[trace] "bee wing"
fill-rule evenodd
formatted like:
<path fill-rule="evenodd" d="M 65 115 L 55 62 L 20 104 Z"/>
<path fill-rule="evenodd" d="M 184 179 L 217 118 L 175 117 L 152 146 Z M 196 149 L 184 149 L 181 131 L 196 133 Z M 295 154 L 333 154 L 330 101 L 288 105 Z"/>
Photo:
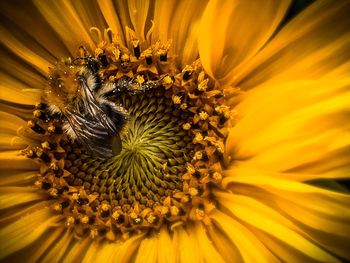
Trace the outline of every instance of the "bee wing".
<path fill-rule="evenodd" d="M 118 133 L 111 134 L 101 122 L 92 119 L 88 119 L 80 114 L 72 113 L 67 111 L 66 117 L 71 127 L 76 134 L 78 140 L 88 152 L 94 156 L 102 158 L 108 158 L 119 153 L 121 150 L 121 142 L 120 137 Z"/>
<path fill-rule="evenodd" d="M 76 134 L 79 142 L 94 156 L 102 158 L 108 158 L 119 153 L 122 150 L 120 137 L 118 133 L 118 124 L 114 123 L 112 119 L 105 113 L 96 100 L 91 90 L 87 84 L 86 81 L 82 80 L 81 84 L 83 100 L 82 98 L 83 106 L 83 110 L 74 112 L 70 111 L 66 111 L 65 115 L 71 127 Z"/>

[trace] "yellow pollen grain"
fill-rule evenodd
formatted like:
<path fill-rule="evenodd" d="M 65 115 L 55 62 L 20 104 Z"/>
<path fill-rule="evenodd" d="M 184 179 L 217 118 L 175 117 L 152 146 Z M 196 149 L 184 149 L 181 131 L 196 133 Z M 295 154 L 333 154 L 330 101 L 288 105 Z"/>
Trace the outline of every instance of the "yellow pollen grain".
<path fill-rule="evenodd" d="M 204 71 L 201 71 L 198 76 L 198 82 L 201 83 L 204 79 L 205 81 L 205 77 L 206 75 Z"/>
<path fill-rule="evenodd" d="M 170 211 L 171 215 L 176 216 L 179 214 L 179 209 L 175 206 L 171 206 Z"/>
<path fill-rule="evenodd" d="M 101 205 L 101 209 L 104 211 L 108 211 L 110 209 L 110 205 L 106 204 L 108 203 L 104 203 Z"/>
<path fill-rule="evenodd" d="M 74 200 L 78 200 L 79 199 L 79 195 L 77 193 L 73 193 L 71 197 L 73 201 Z"/>
<path fill-rule="evenodd" d="M 57 162 L 54 162 L 50 163 L 50 169 L 54 170 L 58 170 L 59 168 L 58 163 Z"/>
<path fill-rule="evenodd" d="M 175 105 L 176 104 L 178 105 L 181 104 L 181 97 L 176 95 L 175 94 L 172 98 L 172 99 Z"/>
<path fill-rule="evenodd" d="M 209 79 L 204 79 L 206 80 L 201 81 L 198 86 L 197 89 L 200 91 L 206 91 L 208 86 Z"/>
<path fill-rule="evenodd" d="M 188 107 L 187 103 L 182 103 L 180 106 L 181 109 L 184 110 L 188 108 Z"/>
<path fill-rule="evenodd" d="M 41 113 L 41 111 L 39 110 L 34 110 L 33 115 L 35 117 L 40 117 Z"/>
<path fill-rule="evenodd" d="M 193 174 L 197 171 L 195 169 L 192 165 L 188 164 L 186 168 L 187 168 L 187 172 L 192 175 Z"/>
<path fill-rule="evenodd" d="M 214 172 L 212 176 L 214 180 L 219 181 L 223 178 L 222 177 L 221 173 L 217 172 Z"/>
<path fill-rule="evenodd" d="M 199 160 L 201 160 L 203 157 L 203 153 L 201 151 L 197 151 L 196 153 L 195 151 L 194 159 Z"/>
<path fill-rule="evenodd" d="M 135 49 L 139 44 L 139 40 L 132 40 L 132 44 Z"/>
<path fill-rule="evenodd" d="M 209 114 L 207 112 L 203 111 L 202 110 L 199 114 L 200 119 L 203 120 L 207 120 L 209 116 Z"/>
<path fill-rule="evenodd" d="M 130 56 L 129 55 L 124 53 L 123 55 L 122 53 L 121 60 L 125 62 L 130 60 Z"/>
<path fill-rule="evenodd" d="M 103 53 L 103 50 L 102 49 L 98 47 L 98 48 L 95 49 L 95 56 L 97 57 Z"/>
<path fill-rule="evenodd" d="M 142 75 L 138 75 L 136 78 L 136 82 L 141 85 L 142 84 L 146 81 L 145 80 L 143 76 Z"/>
<path fill-rule="evenodd" d="M 74 217 L 70 216 L 68 218 L 67 216 L 66 223 L 66 224 L 68 227 L 74 224 L 75 220 Z"/>
<path fill-rule="evenodd" d="M 84 216 L 80 219 L 81 223 L 86 224 L 89 222 L 89 217 L 88 216 Z"/>
<path fill-rule="evenodd" d="M 165 206 L 164 205 L 161 209 L 161 214 L 164 215 L 168 213 L 169 212 L 169 208 Z"/>
<path fill-rule="evenodd" d="M 40 181 L 35 181 L 34 185 L 39 188 L 42 186 L 42 182 Z"/>
<path fill-rule="evenodd" d="M 118 211 L 115 211 L 112 215 L 112 217 L 116 220 L 119 218 L 120 214 Z"/>
<path fill-rule="evenodd" d="M 205 213 L 202 209 L 198 209 L 198 208 L 195 210 L 196 216 L 198 219 L 203 219 L 205 215 Z"/>
<path fill-rule="evenodd" d="M 112 50 L 112 52 L 116 60 L 118 60 L 120 56 L 120 50 L 119 49 L 114 47 Z"/>
<path fill-rule="evenodd" d="M 51 133 L 55 132 L 55 128 L 56 129 L 54 125 L 49 125 L 47 129 L 49 133 L 50 132 Z"/>
<path fill-rule="evenodd" d="M 173 81 L 171 77 L 169 76 L 167 76 L 163 78 L 162 82 L 163 86 L 167 89 L 171 87 L 173 85 Z"/>
<path fill-rule="evenodd" d="M 55 188 L 51 188 L 51 190 L 50 188 L 48 192 L 51 196 L 56 197 L 57 197 L 58 193 L 58 190 Z"/>
<path fill-rule="evenodd" d="M 60 212 L 62 209 L 62 207 L 60 203 L 56 203 L 53 205 L 53 209 L 58 212 Z"/>
<path fill-rule="evenodd" d="M 154 222 L 155 222 L 156 217 L 153 215 L 151 215 L 147 217 L 147 221 L 151 224 Z"/>
<path fill-rule="evenodd" d="M 194 143 L 198 143 L 203 141 L 203 137 L 201 133 L 197 133 L 195 136 L 194 141 Z"/>
<path fill-rule="evenodd" d="M 129 214 L 132 219 L 136 219 L 138 216 L 134 211 Z"/>
<path fill-rule="evenodd" d="M 198 190 L 195 188 L 191 187 L 190 189 L 189 187 L 189 193 L 191 196 L 195 196 L 198 195 Z"/>
<path fill-rule="evenodd" d="M 182 128 L 185 130 L 190 130 L 191 128 L 191 124 L 190 123 L 186 123 L 182 125 Z"/>
<path fill-rule="evenodd" d="M 90 235 L 92 239 L 93 239 L 98 236 L 98 230 L 95 228 L 94 228 L 90 230 Z"/>

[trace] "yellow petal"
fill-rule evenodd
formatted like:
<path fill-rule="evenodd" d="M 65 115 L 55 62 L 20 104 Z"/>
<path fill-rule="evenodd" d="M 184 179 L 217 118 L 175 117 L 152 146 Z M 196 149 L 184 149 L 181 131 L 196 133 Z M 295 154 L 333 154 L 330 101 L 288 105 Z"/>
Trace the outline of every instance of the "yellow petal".
<path fill-rule="evenodd" d="M 129 262 L 135 253 L 135 252 L 139 247 L 141 242 L 144 237 L 143 233 L 139 235 L 136 235 L 123 242 L 120 247 L 115 258 L 118 258 L 118 261 L 121 262 Z"/>
<path fill-rule="evenodd" d="M 38 165 L 32 160 L 27 158 L 27 157 L 22 155 L 20 151 L 3 151 L 1 152 L 0 153 L 0 168 L 3 169 L 15 169 L 19 171 L 24 170 L 36 170 L 38 169 Z"/>
<path fill-rule="evenodd" d="M 198 46 L 197 42 L 199 26 L 199 21 L 202 14 L 207 3 L 207 1 L 195 0 L 197 1 L 184 1 L 176 3 L 176 7 L 170 21 L 170 28 L 168 28 L 169 34 L 168 32 L 169 37 L 172 41 L 172 49 L 175 55 L 178 56 L 179 65 L 182 67 L 193 62 L 198 56 Z M 194 9 L 197 12 L 193 12 Z"/>
<path fill-rule="evenodd" d="M 147 18 L 150 5 L 151 4 L 149 0 L 145 1 L 146 0 L 130 0 L 132 1 L 128 1 L 128 7 L 129 13 L 133 27 L 138 38 L 140 40 L 144 41 L 146 37 L 147 32 L 145 30 L 146 23 L 148 23 Z"/>
<path fill-rule="evenodd" d="M 1 175 L 0 186 L 9 186 L 30 185 L 34 181 L 37 176 L 37 171 L 21 172 L 15 170 L 13 171 L 7 171 L 2 173 Z"/>
<path fill-rule="evenodd" d="M 267 2 L 255 1 L 253 5 L 251 2 L 237 0 L 235 1 L 213 1 L 208 4 L 200 23 L 199 40 L 199 49 L 200 57 L 204 67 L 211 77 L 228 84 L 232 81 L 232 71 L 241 64 L 255 55 L 262 46 L 266 43 L 281 21 L 289 5 L 289 1 L 269 1 Z"/>
<path fill-rule="evenodd" d="M 0 146 L 2 150 L 24 149 L 28 144 L 28 142 L 24 139 L 17 136 L 13 136 L 12 134 L 0 133 Z"/>
<path fill-rule="evenodd" d="M 273 83 L 268 83 L 254 90 L 247 92 L 243 101 L 237 108 L 242 117 L 237 126 L 231 129 L 226 146 L 226 152 L 238 159 L 247 158 L 250 165 L 267 170 L 285 171 L 299 166 L 302 171 L 302 166 L 320 160 L 328 160 L 322 165 L 323 171 L 320 171 L 319 163 L 314 164 L 314 171 L 308 167 L 307 173 L 322 172 L 327 172 L 340 166 L 349 165 L 350 160 L 345 157 L 349 154 L 350 134 L 350 126 L 346 120 L 349 118 L 348 110 L 350 109 L 350 94 L 348 87 L 350 83 L 349 79 L 338 80 L 334 79 L 323 79 L 315 81 L 295 81 L 283 84 Z M 344 157 L 337 156 L 337 152 L 343 152 Z"/>
<path fill-rule="evenodd" d="M 9 76 L 2 73 L 0 73 L 0 76 L 2 80 L 0 87 L 1 89 L 0 98 L 7 101 L 22 104 L 33 105 L 37 103 L 40 101 L 40 97 L 36 97 L 31 94 L 32 93 L 23 92 L 23 90 L 29 89 L 33 88 Z"/>
<path fill-rule="evenodd" d="M 177 261 L 180 262 L 191 262 L 198 263 L 202 261 L 202 259 L 198 250 L 198 246 L 194 237 L 188 234 L 184 228 L 180 226 L 176 228 L 175 227 L 174 232 L 173 244 L 177 249 Z"/>
<path fill-rule="evenodd" d="M 101 12 L 107 23 L 108 27 L 112 29 L 114 33 L 118 34 L 121 39 L 122 43 L 126 43 L 125 32 L 125 24 L 120 19 L 113 2 L 112 0 L 98 0 L 97 2 L 99 6 Z M 123 14 L 126 12 L 120 12 Z"/>
<path fill-rule="evenodd" d="M 34 263 L 39 261 L 44 262 L 51 262 L 54 257 L 57 263 L 60 259 L 65 250 L 65 246 L 67 247 L 69 243 L 69 240 L 67 240 L 67 234 L 66 229 L 62 227 L 63 228 L 57 228 L 40 242 L 40 246 L 37 246 L 36 249 L 31 251 L 31 255 L 26 258 L 26 262 L 30 263 Z M 49 261 L 46 259 L 50 259 Z M 63 233 L 66 232 L 66 234 Z"/>
<path fill-rule="evenodd" d="M 284 242 L 312 258 L 316 260 L 328 262 L 338 262 L 338 260 L 319 247 L 310 242 L 307 237 L 305 237 L 297 232 L 294 226 L 289 225 L 276 219 L 276 212 L 261 204 L 257 205 L 257 202 L 247 198 L 241 199 L 233 204 L 229 202 L 225 203 L 225 207 L 230 210 L 233 214 L 235 216 L 241 220 L 261 230 L 278 239 L 282 242 Z M 244 203 L 241 202 L 243 199 Z M 235 199 L 232 198 L 231 201 Z"/>
<path fill-rule="evenodd" d="M 4 209 L 19 205 L 23 205 L 30 202 L 35 201 L 44 200 L 46 197 L 38 192 L 37 189 L 26 187 L 0 187 L 0 209 Z"/>
<path fill-rule="evenodd" d="M 175 254 L 176 252 L 172 243 L 171 236 L 166 227 L 162 227 L 160 230 L 158 241 L 158 247 L 162 249 L 158 249 L 158 262 L 161 263 L 172 263 L 176 262 L 175 259 L 176 258 Z"/>
<path fill-rule="evenodd" d="M 80 240 L 75 240 L 71 245 L 64 256 L 63 262 L 65 263 L 69 263 L 80 262 L 83 260 L 85 253 L 93 241 L 89 238 L 84 238 Z M 70 237 L 72 234 L 73 233 L 70 233 Z M 66 250 L 65 248 L 62 250 Z M 49 262 L 51 261 L 46 261 Z"/>
<path fill-rule="evenodd" d="M 195 237 L 198 243 L 199 250 L 206 262 L 215 262 L 220 263 L 218 262 L 224 263 L 225 261 L 224 260 L 216 249 L 213 245 L 212 241 L 209 239 L 204 227 L 202 224 L 198 223 L 199 224 L 196 224 L 194 228 L 189 228 L 189 235 Z"/>
<path fill-rule="evenodd" d="M 211 215 L 222 231 L 227 235 L 237 248 L 241 255 L 244 262 L 278 262 L 277 258 L 260 242 L 248 228 L 221 212 L 217 211 Z M 254 218 L 255 221 L 258 218 Z"/>
<path fill-rule="evenodd" d="M 208 234 L 208 235 L 213 242 L 213 244 L 217 250 L 226 262 L 243 262 L 243 259 L 238 249 L 232 241 L 222 232 L 220 227 L 213 224 L 207 228 Z"/>
<path fill-rule="evenodd" d="M 6 47 L 23 60 L 27 63 L 31 65 L 42 74 L 45 75 L 48 70 L 48 67 L 51 66 L 50 59 L 47 53 L 42 50 L 32 43 L 25 45 L 26 41 L 17 39 L 22 36 L 15 36 L 4 27 L 2 25 L 0 28 L 0 33 L 2 37 L 2 42 Z"/>
<path fill-rule="evenodd" d="M 49 209 L 42 209 L 36 211 L 21 218 L 11 224 L 6 226 L 0 230 L 0 238 L 2 241 L 0 244 L 0 258 L 3 258 L 31 244 L 47 231 L 50 226 L 59 220 L 59 216 L 53 216 Z"/>
<path fill-rule="evenodd" d="M 84 45 L 92 51 L 95 45 L 92 39 L 89 29 L 94 26 L 100 27 L 103 25 L 96 25 L 93 20 L 83 20 L 79 12 L 87 12 L 87 9 L 77 10 L 73 2 L 69 1 L 50 2 L 40 1 L 34 1 L 34 3 L 40 12 L 47 22 L 52 28 L 59 36 L 62 40 L 71 54 L 75 54 L 79 46 Z M 96 12 L 95 14 L 90 14 L 94 17 L 99 15 Z M 94 10 L 98 13 L 98 7 Z M 88 14 L 84 14 L 85 19 Z"/>
<path fill-rule="evenodd" d="M 22 119 L 12 114 L 6 112 L 0 111 L 0 120 L 1 118 L 0 127 L 1 131 L 10 134 L 16 135 L 16 132 L 19 127 L 27 125 L 26 124 L 26 122 Z"/>
<path fill-rule="evenodd" d="M 7 19 L 6 27 L 12 32 L 18 32 L 18 35 L 22 37 L 27 47 L 38 46 L 41 50 L 45 50 L 51 59 L 55 58 L 66 57 L 69 53 L 60 39 L 46 22 L 32 2 L 32 1 L 21 2 L 21 8 L 18 8 L 18 4 L 11 2 L 2 2 L 0 12 L 2 13 L 2 17 L 6 17 Z M 28 69 L 28 65 L 23 65 L 23 61 L 21 67 L 26 66 Z M 12 73 L 16 75 L 16 72 Z M 38 72 L 34 73 L 38 75 Z"/>
<path fill-rule="evenodd" d="M 58 240 L 56 240 L 55 244 L 46 251 L 42 260 L 42 262 L 48 263 L 52 262 L 53 257 L 57 261 L 55 262 L 60 262 L 66 254 L 68 249 L 71 244 L 73 237 L 73 236 L 72 232 L 63 227 L 57 230 L 62 229 L 64 234 L 62 237 L 62 234 Z"/>
<path fill-rule="evenodd" d="M 292 79 L 316 79 L 328 74 L 334 75 L 335 72 L 341 76 L 348 76 L 350 68 L 349 59 L 349 34 L 350 20 L 348 15 L 350 8 L 350 3 L 347 1 L 336 2 L 331 0 L 316 1 L 309 7 L 301 13 L 281 30 L 274 39 L 271 40 L 261 52 L 242 68 L 237 72 L 236 81 L 237 85 L 250 88 L 271 78 L 277 78 L 281 80 Z M 343 67 L 340 71 L 337 67 Z"/>
<path fill-rule="evenodd" d="M 157 250 L 162 248 L 160 247 L 158 247 L 157 240 L 155 236 L 151 236 L 153 237 L 143 239 L 141 243 L 138 251 L 136 257 L 135 261 L 136 263 L 149 262 L 156 262 L 157 256 Z"/>

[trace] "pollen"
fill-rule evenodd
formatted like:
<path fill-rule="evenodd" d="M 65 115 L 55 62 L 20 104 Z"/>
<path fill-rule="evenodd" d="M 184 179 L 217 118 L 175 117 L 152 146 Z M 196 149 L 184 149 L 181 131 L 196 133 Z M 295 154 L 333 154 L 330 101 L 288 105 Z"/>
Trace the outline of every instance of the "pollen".
<path fill-rule="evenodd" d="M 207 112 L 203 111 L 202 110 L 199 114 L 200 119 L 203 120 L 207 120 L 209 116 L 209 114 Z"/>
<path fill-rule="evenodd" d="M 175 94 L 172 98 L 172 99 L 175 105 L 176 104 L 178 104 L 176 105 L 181 104 L 181 97 L 176 95 Z"/>
<path fill-rule="evenodd" d="M 105 98 L 109 102 L 124 108 L 128 116 L 127 126 L 121 135 L 122 149 L 119 155 L 106 159 L 100 159 L 92 156 L 80 143 L 79 138 L 72 140 L 64 130 L 67 121 L 63 114 L 53 114 L 47 101 L 43 101 L 34 111 L 32 119 L 28 121 L 26 132 L 31 136 L 41 138 L 38 143 L 34 143 L 22 151 L 24 155 L 40 164 L 38 179 L 35 184 L 39 191 L 46 193 L 49 200 L 55 200 L 51 208 L 65 218 L 65 225 L 75 232 L 77 236 L 88 235 L 97 240 L 104 238 L 112 240 L 126 239 L 137 233 L 146 233 L 162 226 L 193 221 L 209 220 L 207 214 L 215 209 L 215 200 L 211 194 L 212 188 L 219 187 L 223 176 L 219 172 L 224 163 L 223 157 L 224 145 L 232 114 L 221 91 L 216 89 L 198 60 L 180 70 L 176 64 L 170 46 L 158 43 L 150 46 L 138 39 L 129 39 L 128 48 L 114 36 L 111 41 L 102 41 L 93 51 L 83 48 L 78 51 L 78 57 L 67 60 L 64 65 L 58 66 L 62 75 L 66 72 L 78 72 L 89 67 L 85 61 L 94 57 L 98 63 L 96 75 L 102 84 L 113 84 L 112 87 L 121 81 L 131 82 L 136 88 L 132 90 L 111 91 Z M 204 207 L 208 202 L 214 207 L 209 210 Z M 63 81 L 65 88 L 69 87 L 74 81 L 68 83 Z"/>

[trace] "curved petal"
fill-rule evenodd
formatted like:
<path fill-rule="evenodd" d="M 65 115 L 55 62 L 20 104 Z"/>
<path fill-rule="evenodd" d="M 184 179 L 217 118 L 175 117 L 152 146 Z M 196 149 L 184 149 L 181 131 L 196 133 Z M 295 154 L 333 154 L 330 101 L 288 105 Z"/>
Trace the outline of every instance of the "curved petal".
<path fill-rule="evenodd" d="M 236 107 L 242 117 L 238 124 L 230 130 L 226 145 L 226 153 L 237 159 L 244 159 L 247 164 L 267 170 L 299 172 L 314 174 L 328 173 L 333 170 L 337 175 L 349 167 L 350 162 L 347 157 L 350 150 L 350 127 L 348 123 L 350 108 L 350 79 L 341 80 L 333 79 L 315 81 L 295 81 L 282 85 L 278 83 L 268 83 L 246 93 L 243 102 Z"/>
<path fill-rule="evenodd" d="M 265 247 L 263 243 L 259 241 L 257 237 L 246 227 L 234 219 L 223 213 L 218 211 L 217 211 L 211 215 L 211 216 L 218 225 L 222 232 L 224 232 L 234 244 L 237 248 L 242 257 L 243 262 L 278 262 L 277 258 Z"/>
<path fill-rule="evenodd" d="M 172 243 L 171 236 L 166 227 L 164 227 L 160 229 L 160 230 L 158 242 L 158 246 L 162 248 L 158 250 L 158 262 L 161 263 L 175 263 L 176 256 L 176 252 L 174 247 Z"/>
<path fill-rule="evenodd" d="M 349 39 L 350 17 L 349 19 L 350 1 L 343 1 L 337 2 L 330 0 L 316 1 L 297 16 L 278 33 L 266 46 L 263 50 L 243 67 L 235 72 L 236 84 L 247 89 L 273 78 L 282 80 L 301 79 L 316 79 L 328 74 L 334 75 L 339 78 L 341 76 L 348 76 L 350 68 L 349 58 L 350 50 Z"/>
<path fill-rule="evenodd" d="M 232 71 L 257 53 L 269 39 L 283 18 L 289 5 L 290 1 L 258 1 L 252 2 L 236 0 L 237 1 L 211 1 L 207 6 L 200 23 L 199 36 L 199 52 L 202 63 L 206 71 L 209 75 L 222 83 L 230 84 L 232 77 Z"/>
<path fill-rule="evenodd" d="M 33 188 L 23 187 L 0 187 L 0 210 L 11 208 L 18 205 L 22 205 L 33 201 L 38 201 L 43 200 L 47 197 L 38 192 L 37 190 Z"/>
<path fill-rule="evenodd" d="M 92 27 L 96 27 L 103 29 L 105 25 L 103 20 L 96 3 L 92 1 L 88 3 L 76 1 L 56 1 L 52 2 L 40 1 L 34 1 L 34 3 L 47 22 L 59 36 L 71 54 L 75 54 L 79 46 L 86 45 L 90 50 L 94 50 L 95 44 L 89 30 Z"/>
<path fill-rule="evenodd" d="M 251 198 L 237 195 L 226 194 L 225 198 L 220 199 L 220 203 L 235 216 L 244 222 L 254 227 L 263 231 L 298 250 L 303 253 L 316 260 L 328 262 L 340 262 L 335 258 L 321 248 L 309 241 L 307 237 L 301 234 L 292 223 L 285 219 L 274 210 L 266 206 Z M 223 197 L 224 193 L 220 196 Z M 259 218 L 259 220 L 255 219 Z"/>
<path fill-rule="evenodd" d="M 9 225 L 8 225 L 0 230 L 0 238 L 2 241 L 0 244 L 0 258 L 3 258 L 27 246 L 33 242 L 46 232 L 50 226 L 59 220 L 59 216 L 53 217 L 51 211 L 47 208 L 43 208 L 45 209 L 38 210 L 21 218 Z"/>

